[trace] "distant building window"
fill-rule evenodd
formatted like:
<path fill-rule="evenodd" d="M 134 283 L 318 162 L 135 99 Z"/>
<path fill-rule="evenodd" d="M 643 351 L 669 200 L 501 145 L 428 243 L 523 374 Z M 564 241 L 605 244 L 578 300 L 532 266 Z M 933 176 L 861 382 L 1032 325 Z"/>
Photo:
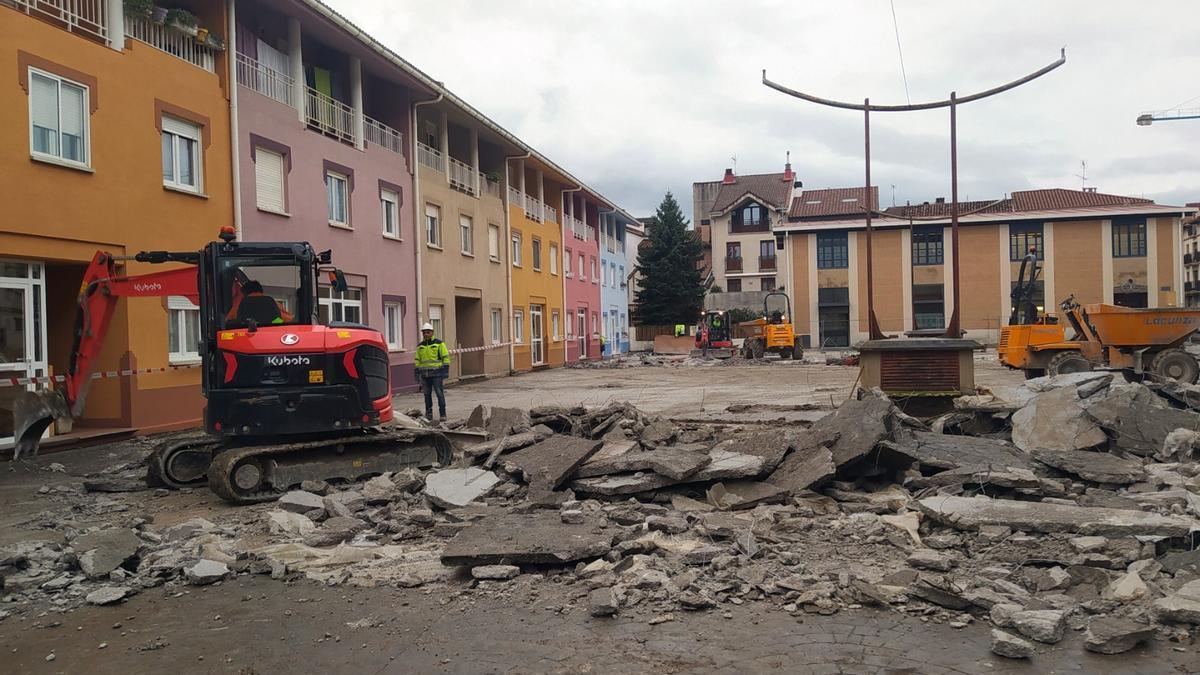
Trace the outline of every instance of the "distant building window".
<path fill-rule="evenodd" d="M 522 234 L 518 232 L 513 232 L 511 239 L 511 244 L 512 248 L 511 257 L 513 266 L 520 267 L 522 263 L 521 252 L 522 254 Z"/>
<path fill-rule="evenodd" d="M 426 221 L 425 226 L 427 238 L 427 245 L 437 247 L 441 247 L 440 209 L 437 205 L 427 203 L 425 207 L 425 217 Z"/>
<path fill-rule="evenodd" d="M 939 226 L 915 226 L 912 233 L 912 265 L 943 265 L 943 228 Z"/>
<path fill-rule="evenodd" d="M 598 283 L 600 279 L 599 278 L 598 270 L 597 261 L 595 257 L 590 257 L 590 264 L 591 278 L 593 283 Z"/>
<path fill-rule="evenodd" d="M 572 251 L 569 249 L 564 249 L 563 262 L 563 266 L 564 276 L 568 278 L 572 277 Z"/>
<path fill-rule="evenodd" d="M 533 238 L 531 242 L 532 246 L 532 259 L 533 269 L 540 272 L 542 268 L 542 244 L 541 239 Z"/>
<path fill-rule="evenodd" d="M 254 160 L 255 168 L 256 202 L 257 208 L 267 211 L 281 214 L 286 212 L 286 204 L 285 155 L 260 147 L 256 147 Z"/>
<path fill-rule="evenodd" d="M 1112 252 L 1114 258 L 1131 257 L 1144 257 L 1146 253 L 1146 224 L 1144 220 L 1122 222 L 1114 221 L 1112 227 Z"/>
<path fill-rule="evenodd" d="M 399 224 L 399 195 L 396 191 L 388 189 L 380 189 L 380 197 L 383 226 L 383 234 L 387 236 L 399 238 L 400 233 Z"/>
<path fill-rule="evenodd" d="M 741 242 L 726 242 L 727 250 L 726 257 L 730 259 L 739 259 L 742 257 L 741 246 Z"/>
<path fill-rule="evenodd" d="M 197 125 L 164 115 L 161 120 L 162 173 L 164 186 L 197 193 L 202 192 L 202 156 L 201 149 L 202 129 Z"/>
<path fill-rule="evenodd" d="M 818 233 L 817 240 L 817 261 L 818 269 L 841 269 L 848 268 L 848 234 L 844 231 L 834 233 Z"/>
<path fill-rule="evenodd" d="M 942 284 L 914 284 L 912 290 L 914 323 L 917 329 L 937 329 L 944 328 L 944 290 Z"/>
<path fill-rule="evenodd" d="M 474 256 L 473 231 L 473 221 L 471 217 L 464 215 L 460 215 L 460 250 L 462 254 Z"/>
<path fill-rule="evenodd" d="M 552 243 L 549 247 L 549 254 L 550 272 L 553 276 L 558 274 L 558 257 L 559 253 L 557 245 Z"/>
<path fill-rule="evenodd" d="M 734 212 L 733 223 L 736 226 L 749 227 L 755 227 L 762 226 L 765 221 L 765 211 L 759 204 L 750 204 Z"/>
<path fill-rule="evenodd" d="M 502 310 L 498 308 L 493 308 L 491 311 L 491 339 L 494 345 L 502 342 Z"/>
<path fill-rule="evenodd" d="M 499 253 L 500 228 L 496 225 L 489 224 L 488 235 L 489 257 L 491 261 L 499 262 L 500 258 Z"/>
<path fill-rule="evenodd" d="M 765 277 L 761 279 L 761 291 L 772 291 L 776 290 L 776 281 L 774 277 Z"/>
<path fill-rule="evenodd" d="M 1043 227 L 1042 223 L 1010 225 L 1009 231 L 1010 261 L 1021 261 L 1029 252 L 1031 248 L 1036 248 L 1037 260 L 1044 260 L 1043 239 Z"/>
<path fill-rule="evenodd" d="M 742 279 L 727 279 L 727 285 L 726 290 L 729 292 L 742 292 Z"/>
<path fill-rule="evenodd" d="M 520 344 L 524 342 L 524 329 L 523 325 L 524 317 L 524 311 L 519 309 L 514 311 L 513 318 L 513 326 L 512 330 L 513 340 L 515 343 Z"/>
<path fill-rule="evenodd" d="M 29 98 L 31 130 L 31 150 L 34 155 L 58 159 L 83 166 L 89 165 L 89 91 L 86 86 L 63 79 L 51 74 L 30 69 L 29 74 Z"/>
<path fill-rule="evenodd" d="M 183 296 L 169 296 L 167 300 L 168 316 L 168 346 L 169 364 L 199 361 L 200 312 L 199 307 Z"/>
<path fill-rule="evenodd" d="M 383 307 L 385 334 L 385 338 L 387 345 L 390 350 L 400 350 L 403 348 L 402 317 L 401 305 L 398 303 L 384 303 Z"/>
<path fill-rule="evenodd" d="M 344 175 L 327 169 L 325 180 L 327 191 L 327 206 L 328 220 L 330 224 L 346 227 L 350 226 L 349 185 L 349 178 Z"/>

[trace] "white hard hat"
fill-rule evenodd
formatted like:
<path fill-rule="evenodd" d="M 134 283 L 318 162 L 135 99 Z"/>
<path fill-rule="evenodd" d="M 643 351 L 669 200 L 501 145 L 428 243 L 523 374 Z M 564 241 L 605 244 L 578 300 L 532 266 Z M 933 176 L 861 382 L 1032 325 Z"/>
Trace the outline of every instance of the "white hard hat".
<path fill-rule="evenodd" d="M 428 322 L 427 322 L 422 325 L 421 330 L 424 331 L 433 331 L 434 329 L 432 324 Z"/>

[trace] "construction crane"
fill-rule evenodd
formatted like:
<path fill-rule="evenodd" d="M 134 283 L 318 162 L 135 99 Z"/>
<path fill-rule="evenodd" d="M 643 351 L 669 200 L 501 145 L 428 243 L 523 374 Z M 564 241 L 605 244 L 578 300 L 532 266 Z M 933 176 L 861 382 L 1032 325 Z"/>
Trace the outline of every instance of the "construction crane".
<path fill-rule="evenodd" d="M 1140 126 L 1150 126 L 1153 122 L 1160 121 L 1169 121 L 1193 119 L 1200 119 L 1200 108 L 1193 108 L 1189 109 L 1176 109 L 1145 112 L 1139 115 L 1136 119 L 1136 123 Z"/>

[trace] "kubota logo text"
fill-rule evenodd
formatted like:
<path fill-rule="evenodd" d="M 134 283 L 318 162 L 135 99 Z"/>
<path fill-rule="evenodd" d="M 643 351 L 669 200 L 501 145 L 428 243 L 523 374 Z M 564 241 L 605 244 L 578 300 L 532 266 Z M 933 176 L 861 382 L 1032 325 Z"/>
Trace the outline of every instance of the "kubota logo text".
<path fill-rule="evenodd" d="M 311 361 L 309 357 L 305 356 L 273 355 L 264 358 L 268 366 L 306 366 L 311 365 Z"/>
<path fill-rule="evenodd" d="M 152 292 L 161 291 L 163 287 L 159 282 L 151 282 L 149 283 L 134 283 L 133 286 L 134 290 L 138 292 Z"/>

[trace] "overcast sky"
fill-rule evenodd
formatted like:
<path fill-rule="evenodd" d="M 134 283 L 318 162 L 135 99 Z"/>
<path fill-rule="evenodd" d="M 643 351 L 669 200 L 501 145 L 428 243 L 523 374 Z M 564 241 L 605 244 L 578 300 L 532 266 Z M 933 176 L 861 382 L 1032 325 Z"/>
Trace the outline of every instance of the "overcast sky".
<path fill-rule="evenodd" d="M 828 98 L 888 104 L 907 100 L 889 0 L 843 0 L 774 2 L 685 0 L 325 0 L 335 8 L 515 134 L 633 214 L 650 215 L 666 190 L 673 191 L 691 217 L 691 183 L 719 179 L 735 154 L 739 174 L 781 171 L 786 150 L 803 185 L 813 188 L 862 185 L 862 113 L 822 107 L 769 90 L 759 82 L 763 67 L 772 80 Z M 1105 192 L 1150 197 L 1169 205 L 1200 200 L 1200 120 L 1134 125 L 1139 112 L 1176 106 L 1200 108 L 1200 3 L 1195 0 L 1119 1 L 1113 0 L 966 2 L 959 0 L 894 0 L 911 101 L 941 100 L 954 88 L 962 96 L 1015 79 L 1054 61 L 1066 45 L 1067 64 L 1011 92 L 959 108 L 960 199 L 998 198 L 1011 191 L 1039 187 L 1080 187 L 1081 161 L 1087 161 L 1087 184 Z M 873 177 L 884 203 L 917 202 L 950 195 L 947 111 L 873 114 Z"/>

